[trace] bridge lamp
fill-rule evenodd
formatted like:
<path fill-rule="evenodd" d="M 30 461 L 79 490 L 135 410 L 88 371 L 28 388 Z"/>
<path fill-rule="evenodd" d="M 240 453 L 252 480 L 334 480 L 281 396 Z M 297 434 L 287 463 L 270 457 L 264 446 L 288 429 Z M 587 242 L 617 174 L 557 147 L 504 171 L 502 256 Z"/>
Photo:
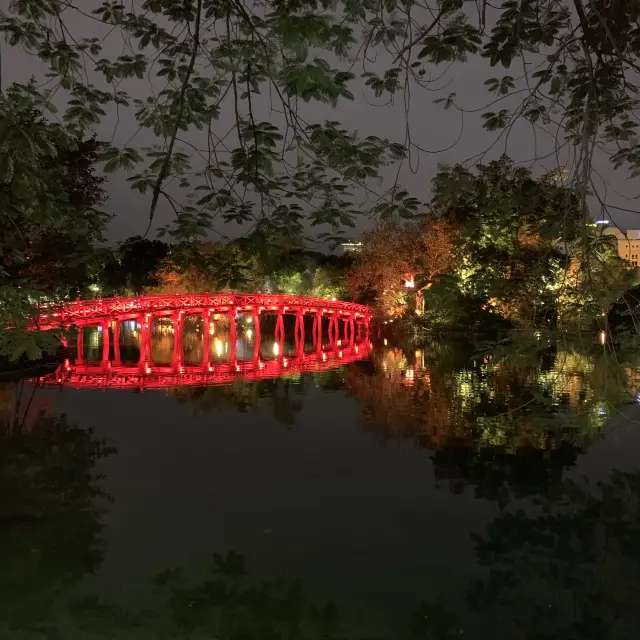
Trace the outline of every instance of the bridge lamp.
<path fill-rule="evenodd" d="M 279 344 L 276 342 L 274 342 L 273 347 L 273 354 L 276 356 L 280 355 L 279 354 Z"/>
<path fill-rule="evenodd" d="M 252 338 L 253 333 L 251 329 L 247 329 L 246 332 L 246 333 L 248 340 L 251 340 Z"/>
<path fill-rule="evenodd" d="M 222 342 L 220 339 L 216 339 L 215 344 L 216 353 L 219 358 L 222 355 L 223 351 L 223 347 Z"/>

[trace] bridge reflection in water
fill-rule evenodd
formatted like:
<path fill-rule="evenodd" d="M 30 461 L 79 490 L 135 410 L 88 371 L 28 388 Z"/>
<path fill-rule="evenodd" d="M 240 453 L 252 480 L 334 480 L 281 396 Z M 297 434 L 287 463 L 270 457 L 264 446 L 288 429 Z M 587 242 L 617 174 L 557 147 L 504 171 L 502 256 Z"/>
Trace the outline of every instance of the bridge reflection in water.
<path fill-rule="evenodd" d="M 40 383 L 47 386 L 61 384 L 79 387 L 112 387 L 155 388 L 185 385 L 223 384 L 238 379 L 256 380 L 330 368 L 369 356 L 371 345 L 368 338 L 369 315 L 367 307 L 334 301 L 286 296 L 237 296 L 198 297 L 191 306 L 178 296 L 155 298 L 113 299 L 105 303 L 73 303 L 47 318 L 46 324 L 53 325 L 51 318 L 54 314 L 67 327 L 71 324 L 77 327 L 76 356 L 53 373 L 40 378 Z M 197 301 L 214 303 L 210 308 L 197 308 Z M 189 295 L 188 302 L 194 302 L 194 297 Z"/>

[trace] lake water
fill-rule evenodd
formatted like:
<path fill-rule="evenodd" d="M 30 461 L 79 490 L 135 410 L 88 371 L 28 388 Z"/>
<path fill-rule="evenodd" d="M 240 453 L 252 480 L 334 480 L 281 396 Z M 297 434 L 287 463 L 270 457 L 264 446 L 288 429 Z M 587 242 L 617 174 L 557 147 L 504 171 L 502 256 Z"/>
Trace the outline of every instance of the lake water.
<path fill-rule="evenodd" d="M 284 377 L 209 386 L 185 385 L 165 389 L 42 387 L 31 382 L 6 384 L 2 391 L 5 431 L 0 446 L 0 555 L 0 638 L 225 638 L 232 639 L 319 638 L 637 638 L 640 631 L 640 477 L 639 370 L 596 343 L 558 344 L 535 338 L 503 350 L 443 338 L 402 350 L 377 341 L 370 357 L 308 373 L 298 371 Z M 17 425 L 14 412 L 17 395 L 21 408 Z"/>

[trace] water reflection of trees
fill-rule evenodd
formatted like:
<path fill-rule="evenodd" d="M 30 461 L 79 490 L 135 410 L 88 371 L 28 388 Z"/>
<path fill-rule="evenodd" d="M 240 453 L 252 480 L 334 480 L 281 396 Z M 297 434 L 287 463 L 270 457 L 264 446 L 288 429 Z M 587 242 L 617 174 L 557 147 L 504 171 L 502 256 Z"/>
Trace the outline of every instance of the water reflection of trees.
<path fill-rule="evenodd" d="M 154 580 L 156 600 L 153 607 L 140 611 L 131 611 L 103 603 L 91 598 L 76 602 L 72 609 L 75 624 L 84 638 L 110 637 L 129 638 L 207 638 L 257 640 L 283 640 L 288 639 L 309 640 L 349 638 L 354 639 L 368 637 L 353 631 L 345 632 L 345 622 L 333 602 L 319 607 L 307 597 L 298 581 L 281 578 L 271 581 L 258 581 L 249 574 L 243 557 L 231 551 L 227 556 L 214 555 L 209 577 L 203 582 L 192 584 L 178 569 L 165 571 Z"/>
<path fill-rule="evenodd" d="M 362 407 L 364 427 L 382 441 L 393 439 L 409 439 L 430 450 L 437 480 L 448 482 L 452 491 L 461 492 L 470 484 L 479 496 L 507 503 L 511 491 L 518 497 L 557 490 L 565 468 L 574 464 L 578 454 L 597 438 L 610 407 L 629 399 L 635 383 L 631 369 L 625 369 L 601 352 L 591 353 L 567 346 L 557 347 L 538 337 L 531 342 L 523 342 L 518 349 L 478 349 L 463 343 L 435 341 L 412 353 L 393 348 L 380 348 L 373 353 L 371 368 L 353 367 L 346 370 L 346 386 Z"/>
<path fill-rule="evenodd" d="M 302 398 L 306 391 L 304 376 L 294 375 L 288 378 L 260 380 L 255 382 L 239 380 L 227 385 L 217 385 L 205 387 L 179 387 L 171 390 L 179 403 L 192 405 L 196 414 L 201 413 L 209 414 L 222 410 L 232 410 L 244 413 L 259 406 L 268 407 L 273 417 L 278 423 L 286 425 L 293 425 L 303 406 Z"/>
<path fill-rule="evenodd" d="M 614 471 L 608 479 L 595 487 L 566 481 L 558 494 L 552 498 L 539 497 L 535 513 L 505 511 L 490 524 L 485 534 L 474 538 L 476 556 L 483 573 L 471 579 L 466 593 L 464 609 L 454 614 L 433 603 L 424 603 L 413 619 L 415 636 L 422 638 L 491 638 L 517 640 L 556 638 L 583 640 L 630 640 L 637 637 L 640 625 L 640 474 Z"/>
<path fill-rule="evenodd" d="M 95 468 L 97 461 L 113 451 L 91 431 L 71 424 L 64 415 L 48 415 L 41 412 L 28 421 L 13 419 L 21 412 L 9 411 L 0 420 L 0 619 L 0 637 L 53 637 L 53 611 L 60 597 L 86 574 L 94 572 L 101 562 L 103 551 L 100 520 L 107 497 Z"/>

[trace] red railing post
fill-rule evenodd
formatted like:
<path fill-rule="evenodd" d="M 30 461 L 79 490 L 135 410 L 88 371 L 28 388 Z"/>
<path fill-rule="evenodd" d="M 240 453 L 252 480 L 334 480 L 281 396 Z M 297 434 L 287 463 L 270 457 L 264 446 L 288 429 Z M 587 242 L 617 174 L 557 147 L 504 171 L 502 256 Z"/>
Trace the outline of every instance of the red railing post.
<path fill-rule="evenodd" d="M 114 334 L 113 338 L 114 350 L 114 364 L 119 367 L 121 363 L 120 346 L 120 336 L 121 324 L 120 320 L 116 318 L 114 322 Z"/>
<path fill-rule="evenodd" d="M 210 313 L 209 308 L 202 313 L 203 327 L 203 353 L 201 365 L 207 369 L 210 364 L 210 335 L 211 337 L 210 329 L 211 331 L 210 322 Z"/>
<path fill-rule="evenodd" d="M 75 364 L 84 364 L 84 325 L 80 324 L 77 328 L 76 351 L 76 355 Z"/>
<path fill-rule="evenodd" d="M 230 324 L 230 335 L 229 342 L 230 346 L 229 361 L 231 364 L 235 365 L 236 359 L 236 344 L 237 338 L 236 315 L 236 307 L 232 306 L 228 313 L 229 320 Z"/>
<path fill-rule="evenodd" d="M 101 323 L 102 331 L 102 362 L 105 363 L 109 362 L 109 358 L 110 340 L 109 331 L 110 323 L 108 319 L 104 319 Z"/>

